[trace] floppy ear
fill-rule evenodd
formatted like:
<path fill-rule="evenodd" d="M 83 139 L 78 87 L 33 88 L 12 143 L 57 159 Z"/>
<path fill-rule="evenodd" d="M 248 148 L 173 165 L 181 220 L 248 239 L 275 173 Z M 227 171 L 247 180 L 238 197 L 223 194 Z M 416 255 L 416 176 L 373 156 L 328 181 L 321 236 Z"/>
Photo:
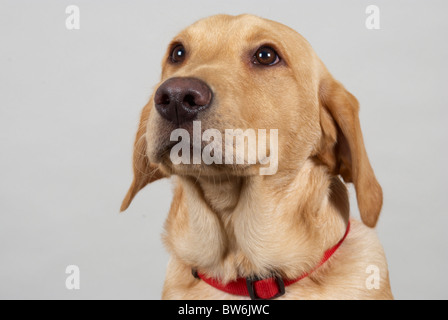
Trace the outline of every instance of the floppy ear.
<path fill-rule="evenodd" d="M 125 211 L 130 205 L 136 194 L 148 184 L 159 179 L 166 177 L 159 169 L 157 165 L 150 163 L 146 153 L 147 144 L 146 137 L 147 123 L 152 105 L 149 102 L 144 108 L 142 112 L 139 126 L 134 144 L 133 165 L 134 178 L 130 188 L 122 204 L 120 211 Z"/>
<path fill-rule="evenodd" d="M 323 135 L 321 148 L 318 158 L 323 162 L 328 165 L 333 173 L 341 175 L 346 183 L 352 182 L 356 190 L 358 206 L 361 214 L 362 221 L 369 227 L 375 227 L 382 207 L 383 197 L 381 188 L 375 176 L 367 155 L 360 126 L 359 115 L 359 104 L 356 98 L 344 88 L 342 84 L 335 80 L 331 76 L 327 76 L 321 83 L 319 92 L 320 100 L 321 124 Z"/>

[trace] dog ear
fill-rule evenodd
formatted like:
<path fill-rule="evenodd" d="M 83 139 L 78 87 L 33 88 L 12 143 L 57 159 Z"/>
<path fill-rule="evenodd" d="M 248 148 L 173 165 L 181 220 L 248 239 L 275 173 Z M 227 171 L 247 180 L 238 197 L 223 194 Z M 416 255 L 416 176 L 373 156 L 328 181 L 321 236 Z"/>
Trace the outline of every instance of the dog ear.
<path fill-rule="evenodd" d="M 361 214 L 362 221 L 369 227 L 375 227 L 382 207 L 383 197 L 382 190 L 375 176 L 367 155 L 360 126 L 359 115 L 359 104 L 356 98 L 343 87 L 344 86 L 329 75 L 321 82 L 319 92 L 320 101 L 321 123 L 323 137 L 318 157 L 323 163 L 327 164 L 333 173 L 341 175 L 345 182 L 354 184 L 356 190 L 358 206 Z"/>
<path fill-rule="evenodd" d="M 146 136 L 147 124 L 151 108 L 151 104 L 149 102 L 144 108 L 141 115 L 140 122 L 134 145 L 133 162 L 134 179 L 127 194 L 122 203 L 120 211 L 122 212 L 127 209 L 138 192 L 150 183 L 160 179 L 166 177 L 159 169 L 158 165 L 150 163 L 150 162 L 146 154 L 147 145 Z"/>

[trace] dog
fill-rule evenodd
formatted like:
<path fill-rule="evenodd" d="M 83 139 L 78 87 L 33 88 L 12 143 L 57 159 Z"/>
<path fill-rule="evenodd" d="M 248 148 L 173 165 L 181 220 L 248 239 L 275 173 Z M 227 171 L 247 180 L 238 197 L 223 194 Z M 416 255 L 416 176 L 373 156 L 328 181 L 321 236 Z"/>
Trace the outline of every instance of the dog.
<path fill-rule="evenodd" d="M 367 155 L 360 126 L 358 101 L 341 83 L 334 79 L 307 41 L 295 31 L 279 23 L 250 15 L 218 15 L 200 20 L 182 31 L 170 44 L 163 60 L 161 80 L 142 113 L 134 147 L 133 165 L 134 179 L 120 211 L 126 210 L 137 193 L 148 184 L 161 178 L 171 178 L 175 186 L 174 197 L 165 226 L 163 240 L 171 255 L 162 295 L 163 299 L 392 299 L 386 255 L 374 231 L 382 206 L 382 190 L 375 176 Z M 174 164 L 170 156 L 173 146 L 171 133 L 178 128 L 192 134 L 194 121 L 200 121 L 203 131 L 211 127 L 223 133 L 227 128 L 278 129 L 278 166 L 275 174 L 261 175 L 262 161 L 224 164 L 184 163 Z M 362 222 L 350 218 L 349 199 L 346 183 L 354 183 Z M 266 147 L 268 153 L 273 154 L 273 143 Z"/>

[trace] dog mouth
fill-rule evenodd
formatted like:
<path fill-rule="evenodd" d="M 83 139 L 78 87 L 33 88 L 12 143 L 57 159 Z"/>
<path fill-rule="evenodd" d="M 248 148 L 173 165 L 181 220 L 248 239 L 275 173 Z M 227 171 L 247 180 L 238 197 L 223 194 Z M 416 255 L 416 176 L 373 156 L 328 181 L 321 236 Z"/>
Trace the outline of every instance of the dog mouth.
<path fill-rule="evenodd" d="M 198 171 L 205 174 L 223 173 L 242 175 L 251 174 L 257 167 L 261 175 L 265 175 L 263 168 L 268 167 L 276 172 L 278 165 L 278 129 L 272 129 L 221 129 L 215 129 L 207 125 L 202 125 L 201 121 L 193 121 L 179 127 L 171 124 L 159 125 L 162 129 L 157 131 L 158 135 L 151 132 L 149 137 L 156 138 L 152 151 L 148 153 L 150 162 L 161 165 L 174 174 L 189 174 L 198 175 Z"/>
<path fill-rule="evenodd" d="M 232 160 L 226 159 L 225 146 L 218 145 L 220 146 L 211 147 L 209 143 L 201 142 L 199 146 L 192 142 L 188 145 L 178 141 L 168 141 L 160 146 L 157 153 L 157 158 L 158 162 L 171 166 L 173 169 L 182 167 L 184 168 L 188 167 L 193 168 L 200 166 L 203 168 L 220 168 L 232 166 L 238 166 L 241 168 L 247 168 L 252 165 L 243 160 L 235 161 L 233 157 Z"/>
<path fill-rule="evenodd" d="M 265 156 L 258 159 L 254 158 L 250 159 L 249 152 L 239 151 L 232 146 L 220 145 L 218 142 L 215 146 L 213 143 L 208 144 L 204 142 L 197 146 L 193 142 L 187 145 L 177 141 L 168 141 L 161 145 L 158 152 L 158 164 L 163 166 L 165 169 L 173 174 L 195 176 L 197 177 L 202 175 L 207 176 L 225 175 L 240 176 L 246 176 L 261 175 L 260 171 L 262 167 L 270 167 L 272 162 L 271 155 Z M 226 152 L 229 148 L 234 156 L 230 156 Z"/>
<path fill-rule="evenodd" d="M 160 165 L 173 174 L 198 176 L 203 175 L 215 176 L 216 175 L 247 175 L 246 170 L 255 165 L 242 161 L 238 161 L 226 159 L 225 146 L 217 144 L 213 146 L 213 141 L 209 143 L 202 141 L 197 145 L 191 139 L 188 144 L 181 141 L 171 141 L 169 138 L 164 140 L 159 145 L 155 154 L 154 162 Z"/>

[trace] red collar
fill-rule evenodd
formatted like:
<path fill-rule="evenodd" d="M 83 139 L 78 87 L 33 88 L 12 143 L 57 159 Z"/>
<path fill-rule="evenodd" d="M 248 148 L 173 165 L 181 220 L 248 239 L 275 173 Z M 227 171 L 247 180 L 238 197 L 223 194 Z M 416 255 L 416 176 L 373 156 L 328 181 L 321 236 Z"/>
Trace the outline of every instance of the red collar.
<path fill-rule="evenodd" d="M 350 230 L 350 222 L 349 222 L 345 233 L 343 237 L 336 245 L 325 252 L 323 257 L 319 264 L 310 272 L 303 274 L 299 277 L 292 280 L 273 277 L 274 278 L 260 279 L 238 278 L 238 279 L 227 284 L 223 284 L 217 280 L 212 278 L 208 278 L 203 274 L 193 271 L 193 275 L 199 279 L 200 279 L 217 289 L 233 295 L 246 296 L 250 297 L 253 300 L 268 300 L 277 298 L 285 294 L 285 287 L 289 286 L 307 277 L 326 262 L 337 250 L 345 240 Z"/>

